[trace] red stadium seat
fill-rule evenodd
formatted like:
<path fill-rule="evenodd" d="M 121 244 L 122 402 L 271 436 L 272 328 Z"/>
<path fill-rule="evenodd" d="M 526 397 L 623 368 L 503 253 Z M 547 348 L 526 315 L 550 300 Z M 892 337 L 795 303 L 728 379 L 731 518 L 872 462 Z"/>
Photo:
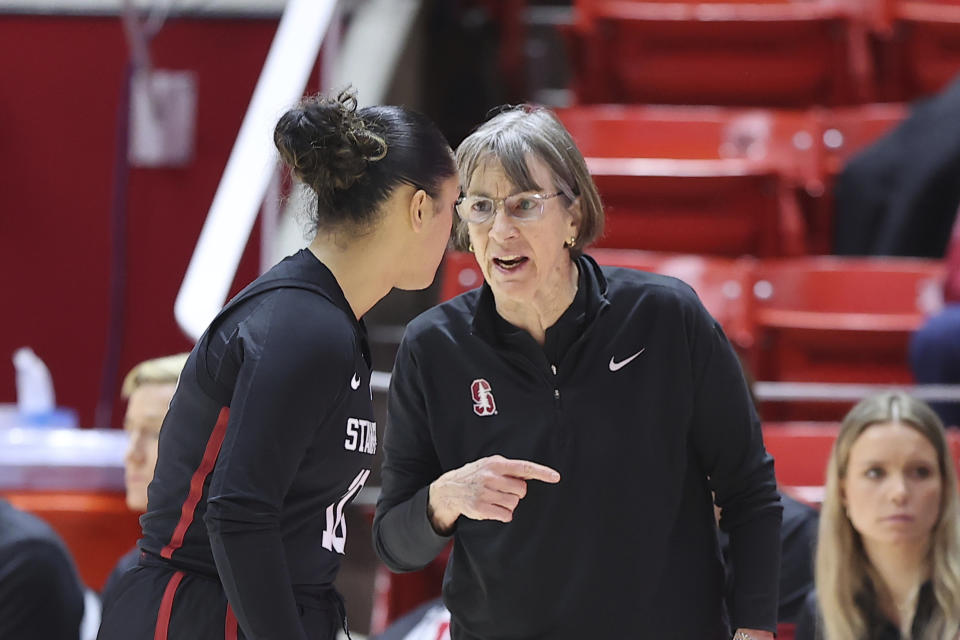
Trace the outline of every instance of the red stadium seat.
<path fill-rule="evenodd" d="M 754 374 L 761 380 L 837 382 L 908 383 L 912 380 L 907 359 L 908 336 L 937 305 L 936 299 L 944 268 L 940 261 L 913 259 L 853 259 L 817 257 L 765 261 L 759 269 L 753 292 L 755 329 L 757 340 L 753 358 Z"/>
<path fill-rule="evenodd" d="M 703 159 L 740 158 L 775 167 L 787 174 L 801 179 L 816 178 L 817 153 L 813 143 L 820 121 L 807 111 L 692 106 L 654 105 L 583 105 L 557 110 L 557 115 L 569 131 L 585 157 Z"/>
<path fill-rule="evenodd" d="M 852 157 L 893 129 L 906 118 L 909 112 L 908 105 L 901 103 L 885 103 L 883 104 L 870 104 L 819 111 L 820 137 L 818 148 L 822 156 L 822 166 L 828 176 L 836 176 Z"/>
<path fill-rule="evenodd" d="M 767 256 L 804 254 L 805 245 L 805 222 L 797 196 L 802 191 L 818 195 L 823 191 L 816 145 L 819 121 L 807 112 L 734 109 L 710 107 L 621 106 L 603 105 L 564 109 L 557 112 L 584 154 L 605 203 L 609 226 L 600 246 L 735 256 L 745 254 Z"/>
<path fill-rule="evenodd" d="M 848 160 L 907 117 L 907 105 L 896 103 L 807 110 L 785 110 L 639 105 L 588 105 L 557 110 L 558 115 L 597 174 L 613 223 L 601 245 L 733 255 L 745 251 L 767 256 L 802 253 L 829 254 L 833 243 L 833 182 Z M 713 182 L 699 187 L 708 190 L 698 202 L 696 193 L 703 176 L 687 175 L 693 172 L 722 173 L 724 164 L 732 160 L 743 162 L 749 176 L 713 176 L 729 194 L 712 194 Z M 702 162 L 635 162 L 628 165 L 642 176 L 615 178 L 601 172 L 612 164 L 606 159 L 695 160 Z M 682 235 L 671 222 L 671 215 L 692 217 L 700 225 L 684 224 Z M 747 204 L 755 200 L 779 209 L 779 216 L 758 213 L 765 207 Z M 667 218 L 665 236 L 661 238 L 658 218 Z M 768 197 L 771 192 L 779 193 L 779 200 Z M 652 197 L 641 190 L 652 189 Z"/>
<path fill-rule="evenodd" d="M 589 158 L 588 166 L 604 202 L 607 225 L 605 236 L 598 241 L 598 246 L 709 254 L 733 257 L 742 255 L 771 256 L 802 255 L 805 251 L 805 223 L 794 192 L 781 174 L 772 169 L 757 168 L 748 160 L 678 160 Z"/>
<path fill-rule="evenodd" d="M 786 422 L 784 423 L 764 423 L 763 428 L 764 444 L 767 450 L 775 459 L 775 468 L 778 484 L 782 486 L 822 486 L 825 481 L 826 464 L 840 425 L 834 422 Z"/>
<path fill-rule="evenodd" d="M 886 42 L 884 62 L 885 90 L 888 99 L 911 100 L 938 92 L 960 73 L 960 3 L 955 0 L 920 1 L 902 0 L 893 4 L 892 34 Z"/>
<path fill-rule="evenodd" d="M 846 104 L 869 98 L 871 69 L 867 60 L 865 31 L 843 10 L 818 2 L 663 3 L 612 1 L 576 3 L 582 16 L 569 35 L 577 96 L 581 102 L 610 102 L 794 106 Z"/>

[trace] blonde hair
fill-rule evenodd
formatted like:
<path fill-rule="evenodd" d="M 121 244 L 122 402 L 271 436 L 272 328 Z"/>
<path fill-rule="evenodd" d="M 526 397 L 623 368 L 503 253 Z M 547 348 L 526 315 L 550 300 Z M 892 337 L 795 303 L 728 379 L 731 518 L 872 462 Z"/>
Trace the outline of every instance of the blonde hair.
<path fill-rule="evenodd" d="M 148 360 L 136 365 L 126 376 L 122 384 L 121 393 L 123 398 L 127 399 L 141 386 L 147 384 L 176 384 L 188 358 L 188 352 L 174 355 L 166 356 Z"/>
<path fill-rule="evenodd" d="M 960 627 L 960 509 L 956 474 L 943 426 L 935 412 L 925 403 L 901 392 L 888 392 L 862 400 L 845 417 L 829 458 L 824 499 L 821 511 L 815 567 L 817 596 L 826 638 L 833 640 L 865 639 L 867 621 L 854 599 L 874 580 L 875 573 L 866 556 L 860 536 L 846 514 L 841 495 L 841 484 L 846 475 L 850 452 L 854 443 L 867 428 L 876 424 L 895 422 L 914 428 L 930 442 L 937 454 L 942 487 L 939 518 L 931 534 L 929 557 L 932 569 L 931 579 L 935 601 L 931 618 L 922 636 L 924 640 L 954 640 Z"/>
<path fill-rule="evenodd" d="M 562 193 L 571 205 L 579 197 L 580 211 L 578 234 L 570 251 L 575 258 L 589 245 L 603 234 L 604 214 L 598 190 L 588 170 L 584 159 L 569 133 L 554 113 L 548 109 L 531 105 L 522 105 L 505 109 L 482 124 L 457 147 L 456 156 L 461 187 L 466 190 L 476 169 L 490 162 L 499 163 L 515 186 L 525 191 L 554 188 Z M 527 163 L 528 155 L 538 158 L 549 168 L 553 176 L 554 185 L 537 185 L 532 176 Z M 464 251 L 468 245 L 467 223 L 459 218 L 454 238 L 455 247 Z"/>

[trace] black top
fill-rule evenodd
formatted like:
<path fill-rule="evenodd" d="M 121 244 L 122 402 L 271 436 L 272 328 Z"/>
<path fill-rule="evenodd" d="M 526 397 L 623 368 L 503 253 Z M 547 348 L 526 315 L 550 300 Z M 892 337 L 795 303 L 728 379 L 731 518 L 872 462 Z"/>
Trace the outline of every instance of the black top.
<path fill-rule="evenodd" d="M 855 603 L 866 616 L 868 633 L 860 640 L 903 640 L 900 631 L 895 624 L 885 617 L 878 605 L 876 592 L 869 582 L 866 589 L 855 597 Z M 808 596 L 798 622 L 795 636 L 796 640 L 824 640 L 824 632 L 819 612 L 816 592 L 812 591 Z M 925 638 L 924 632 L 934 610 L 935 602 L 932 583 L 928 581 L 921 587 L 918 597 L 917 606 L 911 627 L 911 638 Z"/>
<path fill-rule="evenodd" d="M 354 316 L 334 276 L 305 249 L 281 262 L 246 288 L 214 320 L 188 358 L 160 433 L 158 460 L 153 483 L 149 485 L 148 511 L 141 519 L 144 535 L 139 544 L 143 551 L 182 569 L 218 576 L 246 637 L 294 639 L 306 637 L 299 620 L 297 605 L 308 607 L 328 598 L 343 555 L 346 530 L 343 509 L 358 493 L 370 472 L 377 443 L 370 387 L 370 361 L 365 329 Z"/>
<path fill-rule="evenodd" d="M 83 589 L 72 560 L 64 544 L 53 530 L 39 518 L 16 508 L 0 498 L 0 639 L 22 640 L 78 640 L 84 609 Z"/>
<path fill-rule="evenodd" d="M 101 597 L 104 602 L 111 600 L 117 595 L 114 592 L 124 574 L 138 565 L 141 552 L 138 547 L 134 547 L 122 556 L 111 571 L 101 593 Z"/>
<path fill-rule="evenodd" d="M 645 637 L 716 639 L 730 637 L 723 604 L 723 573 L 710 490 L 723 510 L 722 528 L 731 534 L 731 556 L 737 575 L 731 615 L 734 626 L 772 630 L 776 627 L 781 508 L 773 470 L 736 356 L 723 333 L 688 286 L 672 278 L 626 269 L 599 267 L 586 255 L 578 261 L 583 295 L 559 324 L 560 333 L 583 314 L 582 329 L 566 347 L 560 338 L 555 360 L 525 332 L 504 330 L 487 285 L 427 311 L 408 325 L 393 374 L 384 447 L 383 485 L 373 528 L 378 555 L 395 571 L 415 570 L 429 563 L 449 539 L 436 534 L 426 516 L 427 485 L 443 473 L 490 454 L 531 460 L 558 469 L 562 479 L 556 486 L 531 481 L 510 523 L 459 518 L 444 583 L 444 600 L 452 613 L 453 638 L 551 638 L 618 637 L 642 629 Z"/>

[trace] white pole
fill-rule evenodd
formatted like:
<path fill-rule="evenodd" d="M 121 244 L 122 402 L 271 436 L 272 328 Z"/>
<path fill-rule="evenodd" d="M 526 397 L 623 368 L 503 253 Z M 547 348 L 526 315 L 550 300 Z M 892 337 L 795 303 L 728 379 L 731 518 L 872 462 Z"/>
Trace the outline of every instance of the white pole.
<path fill-rule="evenodd" d="M 302 96 L 336 6 L 336 0 L 289 0 L 283 14 L 240 130 L 198 241 L 174 307 L 177 323 L 195 341 L 223 306 L 275 167 L 276 155 L 271 134 L 279 116 Z"/>

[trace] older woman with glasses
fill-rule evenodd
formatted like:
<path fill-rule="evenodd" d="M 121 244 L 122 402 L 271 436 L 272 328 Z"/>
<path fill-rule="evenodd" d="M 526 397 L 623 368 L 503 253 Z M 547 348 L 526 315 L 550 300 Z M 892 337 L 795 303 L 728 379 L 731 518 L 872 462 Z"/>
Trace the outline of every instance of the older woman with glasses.
<path fill-rule="evenodd" d="M 409 324 L 398 354 L 389 398 L 382 491 L 374 524 L 375 546 L 393 571 L 414 571 L 431 561 L 452 538 L 454 547 L 444 582 L 444 601 L 451 611 L 454 640 L 506 638 L 651 638 L 730 639 L 770 639 L 776 623 L 781 507 L 769 455 L 737 359 L 724 334 L 687 285 L 672 278 L 631 270 L 602 267 L 582 251 L 603 232 L 603 213 L 597 190 L 571 137 L 551 111 L 526 106 L 500 112 L 463 141 L 456 153 L 463 194 L 458 202 L 458 243 L 474 252 L 486 284 L 427 312 Z M 720 526 L 730 534 L 736 586 L 729 617 L 723 604 L 724 570 L 718 548 L 712 494 L 723 511 Z"/>

